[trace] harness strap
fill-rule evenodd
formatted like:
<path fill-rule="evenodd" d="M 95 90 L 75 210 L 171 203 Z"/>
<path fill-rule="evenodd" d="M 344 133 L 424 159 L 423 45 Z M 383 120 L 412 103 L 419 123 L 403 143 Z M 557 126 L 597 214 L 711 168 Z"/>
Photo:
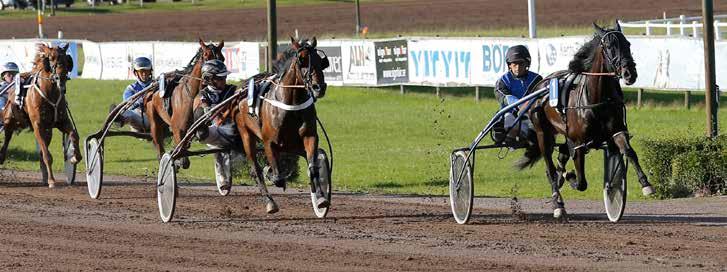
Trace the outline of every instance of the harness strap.
<path fill-rule="evenodd" d="M 309 97 L 304 103 L 297 105 L 290 105 L 271 99 L 270 99 L 260 96 L 260 98 L 274 106 L 287 111 L 296 111 L 305 109 L 309 107 L 314 104 L 315 101 L 313 97 Z"/>
<path fill-rule="evenodd" d="M 580 74 L 595 76 L 616 76 L 616 73 L 614 72 L 599 73 L 589 72 L 583 72 Z"/>
<path fill-rule="evenodd" d="M 62 102 L 63 96 L 59 91 L 59 95 L 58 98 L 55 102 L 53 102 L 44 95 L 37 83 L 37 81 L 39 74 L 37 74 L 33 79 L 33 81 L 30 86 L 35 88 L 36 92 L 49 104 L 54 107 L 54 117 L 53 121 L 54 125 L 57 122 L 58 118 L 58 107 L 61 102 Z"/>

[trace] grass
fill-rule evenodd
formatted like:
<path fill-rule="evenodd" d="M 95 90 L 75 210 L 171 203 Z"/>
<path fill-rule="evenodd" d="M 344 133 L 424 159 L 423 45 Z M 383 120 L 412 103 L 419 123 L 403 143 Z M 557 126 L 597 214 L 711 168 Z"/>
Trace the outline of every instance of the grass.
<path fill-rule="evenodd" d="M 94 14 L 111 14 L 168 11 L 189 11 L 212 10 L 230 9 L 253 8 L 261 8 L 267 6 L 267 0 L 187 0 L 176 2 L 167 1 L 147 2 L 141 7 L 138 0 L 132 0 L 124 4 L 116 5 L 110 5 L 106 2 L 99 4 L 95 7 L 88 5 L 85 0 L 77 0 L 69 9 L 61 6 L 56 10 L 56 16 L 76 16 Z M 353 4 L 355 0 L 276 0 L 277 6 L 317 5 L 321 4 L 342 3 L 348 3 Z M 6 18 L 35 18 L 37 11 L 29 9 L 24 10 L 12 10 L 0 11 L 0 20 Z M 46 7 L 46 14 L 50 16 L 50 7 Z M 382 0 L 364 0 L 360 2 L 367 2 L 380 1 Z"/>
<path fill-rule="evenodd" d="M 388 89 L 339 87 L 331 87 L 326 97 L 317 102 L 317 110 L 331 137 L 335 153 L 334 185 L 336 189 L 359 192 L 446 195 L 448 188 L 449 155 L 452 149 L 467 146 L 497 109 L 489 88 L 482 88 L 483 99 L 478 103 L 474 102 L 471 88 L 442 88 L 443 98 L 433 96 L 433 88 L 419 87 L 407 87 L 408 94 L 400 95 L 397 88 Z M 628 120 L 636 152 L 640 150 L 639 138 L 662 135 L 701 135 L 705 130 L 704 109 L 698 104 L 688 110 L 680 106 L 681 93 L 661 93 L 647 92 L 645 106 L 638 110 L 629 104 Z M 512 163 L 521 156 L 521 151 L 512 152 L 504 160 L 497 159 L 497 150 L 478 152 L 475 174 L 477 196 L 509 196 L 517 184 L 518 197 L 549 197 L 549 187 L 545 178 L 543 163 L 538 163 L 534 168 L 519 172 L 513 169 Z M 99 129 L 108 110 L 108 105 L 121 99 L 121 91 L 128 81 L 100 81 L 75 79 L 69 82 L 68 98 L 82 138 Z M 125 137 L 109 138 L 106 144 L 105 173 L 139 176 L 155 181 L 157 168 L 156 153 L 149 142 Z M 38 167 L 33 136 L 26 131 L 13 138 L 9 159 L 3 167 L 36 171 Z M 600 151 L 590 152 L 586 167 L 591 186 L 587 192 L 577 192 L 569 188 L 563 189 L 566 199 L 601 199 L 601 192 L 598 188 L 601 183 L 603 170 Z M 212 157 L 192 158 L 192 168 L 179 173 L 184 182 L 203 180 L 210 183 L 213 177 Z M 59 174 L 61 169 L 59 132 L 52 146 L 56 160 L 54 167 Z M 630 192 L 639 192 L 634 174 L 630 168 Z M 727 111 L 720 109 L 720 124 L 725 124 Z M 246 175 L 235 182 L 253 184 Z M 296 182 L 294 186 L 304 186 L 306 182 Z M 83 164 L 79 164 L 79 174 L 83 173 Z M 640 198 L 639 194 L 633 193 L 630 198 Z M 628 92 L 628 97 L 634 97 L 636 93 Z"/>

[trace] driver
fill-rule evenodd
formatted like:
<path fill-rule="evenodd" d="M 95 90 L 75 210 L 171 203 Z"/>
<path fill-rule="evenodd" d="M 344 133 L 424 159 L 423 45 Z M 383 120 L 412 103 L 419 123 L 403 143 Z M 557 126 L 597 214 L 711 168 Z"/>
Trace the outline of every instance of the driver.
<path fill-rule="evenodd" d="M 17 64 L 13 62 L 6 62 L 0 69 L 0 110 L 4 109 L 8 99 L 8 93 L 11 89 L 10 86 L 13 82 L 15 75 L 19 73 L 19 68 Z M 0 126 L 2 126 L 2 123 L 0 123 Z"/>
<path fill-rule="evenodd" d="M 134 95 L 143 90 L 152 83 L 152 79 L 153 69 L 151 60 L 146 57 L 138 57 L 133 60 L 132 66 L 133 72 L 137 80 L 133 83 L 127 86 L 123 93 L 123 100 L 127 101 Z M 120 127 L 127 123 L 128 123 L 133 131 L 141 132 L 142 131 L 150 131 L 150 125 L 143 112 L 143 103 L 144 99 L 142 98 L 136 100 L 130 108 L 119 116 L 115 121 Z M 116 105 L 112 103 L 110 111 L 114 109 Z"/>
<path fill-rule="evenodd" d="M 516 102 L 520 99 L 525 96 L 531 86 L 542 80 L 542 77 L 538 74 L 529 70 L 531 62 L 531 57 L 527 48 L 523 45 L 516 45 L 508 49 L 506 55 L 506 62 L 509 70 L 498 79 L 495 85 L 494 91 L 496 99 L 502 108 Z M 507 136 L 510 140 L 516 140 L 519 134 L 520 128 L 509 129 L 515 125 L 517 108 L 514 110 L 506 113 L 504 118 L 505 122 L 505 128 L 511 131 Z M 521 122 L 521 126 L 526 125 Z"/>
<path fill-rule="evenodd" d="M 199 99 L 196 99 L 194 105 L 194 116 L 196 120 L 209 110 L 234 94 L 238 87 L 226 83 L 227 75 L 230 74 L 223 61 L 218 60 L 209 60 L 202 65 L 202 77 L 207 86 L 200 91 Z M 237 137 L 235 124 L 231 118 L 227 118 L 224 114 L 219 114 L 214 117 L 213 121 L 205 130 L 204 126 L 197 131 L 197 136 L 200 141 L 214 147 L 218 147 L 223 148 L 231 145 Z"/>

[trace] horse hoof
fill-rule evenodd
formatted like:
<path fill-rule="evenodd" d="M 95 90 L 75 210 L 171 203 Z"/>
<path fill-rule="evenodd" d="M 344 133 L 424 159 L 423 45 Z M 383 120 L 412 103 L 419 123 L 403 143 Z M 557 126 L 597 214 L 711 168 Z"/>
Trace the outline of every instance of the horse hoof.
<path fill-rule="evenodd" d="M 323 197 L 319 198 L 318 198 L 316 202 L 317 208 L 321 209 L 324 208 L 328 208 L 330 206 L 330 202 L 325 198 L 321 198 Z"/>
<path fill-rule="evenodd" d="M 562 217 L 565 213 L 565 209 L 563 208 L 556 208 L 558 209 L 554 209 L 553 216 L 554 218 L 558 219 Z"/>
<path fill-rule="evenodd" d="M 587 188 L 587 182 L 581 182 L 573 181 L 575 182 L 570 182 L 570 186 L 574 189 L 580 191 L 585 191 Z"/>
<path fill-rule="evenodd" d="M 61 181 L 57 181 L 53 182 L 54 181 L 49 181 L 48 184 L 48 188 L 52 188 L 51 189 L 63 186 L 65 183 Z"/>
<path fill-rule="evenodd" d="M 652 186 L 646 186 L 642 188 L 642 194 L 645 196 L 649 196 L 653 194 L 654 192 Z"/>
<path fill-rule="evenodd" d="M 278 212 L 279 210 L 279 209 L 276 203 L 272 201 L 268 201 L 266 205 L 266 212 L 269 214 L 273 214 Z"/>

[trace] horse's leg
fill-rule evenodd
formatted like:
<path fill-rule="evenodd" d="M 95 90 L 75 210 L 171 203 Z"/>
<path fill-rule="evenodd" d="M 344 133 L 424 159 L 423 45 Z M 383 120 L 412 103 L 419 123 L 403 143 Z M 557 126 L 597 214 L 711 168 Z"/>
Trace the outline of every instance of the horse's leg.
<path fill-rule="evenodd" d="M 554 150 L 555 140 L 555 135 L 550 131 L 553 131 L 551 126 L 546 122 L 549 122 L 543 111 L 535 111 L 532 118 L 538 140 L 539 147 L 543 155 L 543 158 L 546 164 L 546 174 L 551 185 L 553 214 L 554 218 L 559 218 L 565 214 L 564 202 L 559 191 L 558 179 L 556 169 L 552 159 L 552 155 Z"/>
<path fill-rule="evenodd" d="M 250 162 L 250 175 L 252 179 L 256 181 L 259 190 L 262 196 L 266 206 L 266 212 L 270 214 L 276 213 L 280 210 L 268 191 L 263 177 L 263 171 L 256 158 L 257 150 L 256 144 L 254 139 L 250 134 L 243 132 L 244 128 L 239 128 L 240 134 L 242 139 L 243 145 L 248 162 Z"/>
<path fill-rule="evenodd" d="M 7 150 L 15 129 L 11 122 L 10 121 L 6 121 L 3 126 L 4 134 L 4 141 L 1 149 L 0 150 L 0 164 L 4 164 L 5 158 L 6 160 Z"/>
<path fill-rule="evenodd" d="M 654 191 L 639 163 L 637 154 L 633 149 L 630 144 L 628 136 L 628 132 L 624 131 L 613 136 L 613 140 L 614 144 L 618 147 L 621 153 L 625 155 L 632 164 L 637 172 L 638 180 L 642 187 L 642 191 L 643 195 L 648 196 L 654 193 Z"/>
<path fill-rule="evenodd" d="M 585 174 L 585 147 L 581 148 L 575 149 L 574 159 L 575 169 L 576 167 L 577 182 L 571 183 L 571 187 L 579 191 L 585 191 L 588 185 Z"/>
<path fill-rule="evenodd" d="M 173 137 L 175 144 L 177 144 L 181 143 L 182 139 L 186 134 L 186 130 L 183 130 L 178 128 L 174 128 L 174 125 L 172 129 L 173 133 Z M 182 157 L 177 160 L 178 166 L 182 168 L 183 169 L 188 169 L 190 166 L 190 162 L 188 157 L 184 156 L 185 157 Z"/>
<path fill-rule="evenodd" d="M 162 125 L 164 124 L 163 121 L 156 112 L 153 105 L 149 105 L 147 108 L 147 116 L 149 117 L 150 131 L 152 138 L 152 142 L 157 150 L 158 154 L 158 160 L 160 160 L 165 151 L 163 143 L 164 137 L 164 133 Z M 154 103 L 149 103 L 150 104 Z"/>
<path fill-rule="evenodd" d="M 330 204 L 326 197 L 321 189 L 321 187 L 319 175 L 317 151 L 318 147 L 318 137 L 313 135 L 303 136 L 303 142 L 305 149 L 307 157 L 308 165 L 308 173 L 313 191 L 318 198 L 316 204 L 318 208 L 327 208 Z"/>
<path fill-rule="evenodd" d="M 285 178 L 280 176 L 280 171 L 277 158 L 280 158 L 280 153 L 277 146 L 270 141 L 263 140 L 264 151 L 268 162 L 269 167 L 272 172 L 269 177 L 272 183 L 277 187 L 286 189 L 286 182 Z"/>
<path fill-rule="evenodd" d="M 60 125 L 59 129 L 64 133 L 68 135 L 68 136 L 72 142 L 73 156 L 70 160 L 71 164 L 76 164 L 82 160 L 82 156 L 80 152 L 79 143 L 79 136 L 77 132 L 74 128 L 72 122 L 71 124 L 70 118 L 66 118 L 64 122 Z M 64 154 L 64 160 L 66 155 Z"/>
<path fill-rule="evenodd" d="M 52 156 L 48 148 L 51 142 L 52 138 L 52 130 L 49 128 L 42 128 L 39 122 L 35 121 L 36 122 L 31 122 L 33 127 L 34 133 L 36 139 L 42 154 L 42 159 L 44 164 L 45 164 L 48 177 L 48 188 L 54 188 L 57 183 L 53 175 L 52 168 Z"/>
<path fill-rule="evenodd" d="M 572 182 L 576 178 L 574 172 L 567 172 L 566 168 L 568 160 L 570 159 L 570 152 L 568 148 L 568 144 L 563 144 L 558 147 L 559 154 L 558 155 L 558 165 L 556 169 L 557 174 L 558 178 L 558 188 L 562 188 L 562 185 L 567 181 Z"/>

